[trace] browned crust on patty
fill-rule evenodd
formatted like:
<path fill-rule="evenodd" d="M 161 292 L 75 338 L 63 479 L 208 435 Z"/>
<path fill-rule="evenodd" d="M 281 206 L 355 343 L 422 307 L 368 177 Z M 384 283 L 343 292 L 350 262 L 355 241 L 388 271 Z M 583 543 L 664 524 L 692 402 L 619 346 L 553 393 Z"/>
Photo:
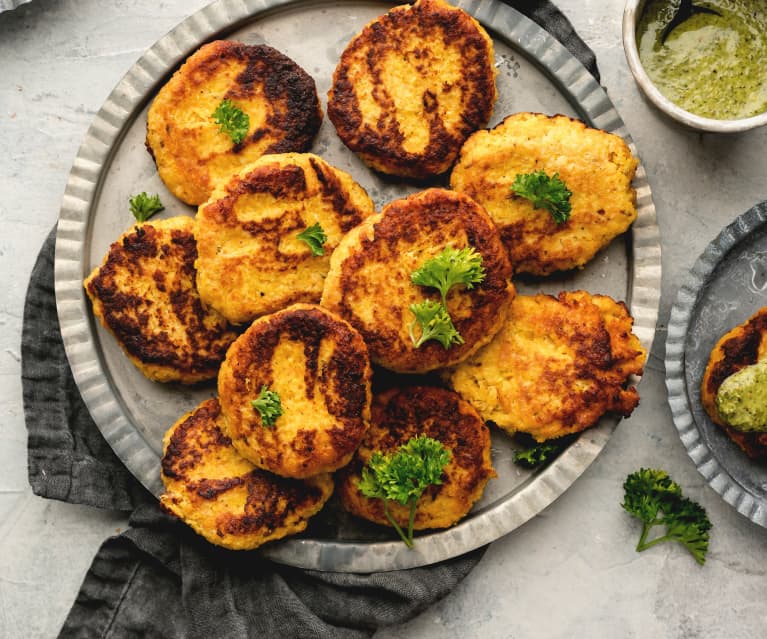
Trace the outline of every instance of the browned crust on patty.
<path fill-rule="evenodd" d="M 274 48 L 263 44 L 251 45 L 229 40 L 218 40 L 201 46 L 159 91 L 149 110 L 146 145 L 157 163 L 161 178 L 175 195 L 189 204 L 200 204 L 206 200 L 217 180 L 234 171 L 236 167 L 269 153 L 300 152 L 308 149 L 321 124 L 322 112 L 314 80 L 295 62 Z M 244 141 L 234 145 L 226 134 L 220 132 L 212 114 L 223 99 L 229 99 L 250 116 L 250 126 Z M 198 119 L 201 108 L 208 117 L 202 125 Z M 222 79 L 222 74 L 234 75 L 229 79 Z"/>
<path fill-rule="evenodd" d="M 285 537 L 305 529 L 308 518 L 318 512 L 332 493 L 333 485 L 328 474 L 304 481 L 279 477 L 256 468 L 235 451 L 230 440 L 220 430 L 220 408 L 218 400 L 210 399 L 203 402 L 193 411 L 182 417 L 166 434 L 160 472 L 167 491 L 160 498 L 161 507 L 184 521 L 212 543 L 232 549 L 253 549 L 267 542 Z"/>
<path fill-rule="evenodd" d="M 467 514 L 475 502 L 479 500 L 489 479 L 496 476 L 491 462 L 489 430 L 475 409 L 453 392 L 435 387 L 408 387 L 391 389 L 373 398 L 371 425 L 352 463 L 338 475 L 338 490 L 345 508 L 356 515 L 383 525 L 390 525 L 384 513 L 384 500 L 364 497 L 357 488 L 362 468 L 377 450 L 385 454 L 393 453 L 413 437 L 424 434 L 440 442 L 451 452 L 451 459 L 444 471 L 442 484 L 429 487 L 418 501 L 414 529 L 441 528 L 451 526 Z M 410 508 L 389 501 L 389 511 L 400 525 L 407 526 Z"/>
<path fill-rule="evenodd" d="M 721 427 L 724 431 L 750 458 L 767 462 L 767 433 L 754 432 L 748 433 L 739 431 L 725 424 L 719 415 L 715 401 L 717 392 L 725 379 L 745 367 L 753 364 L 767 356 L 767 307 L 763 307 L 743 323 L 733 328 L 719 339 L 712 350 L 701 384 L 701 403 L 712 421 Z"/>
<path fill-rule="evenodd" d="M 420 0 L 413 5 L 398 6 L 370 23 L 347 46 L 334 73 L 332 86 L 328 95 L 328 115 L 344 143 L 374 169 L 390 174 L 421 179 L 440 174 L 451 166 L 462 143 L 471 132 L 488 123 L 496 97 L 493 42 L 476 20 L 463 11 L 439 0 Z M 408 150 L 410 127 L 422 127 L 427 130 L 428 142 L 417 150 Z M 406 70 L 390 79 L 395 62 Z M 412 85 L 412 91 L 404 96 L 398 95 L 402 87 Z M 377 114 L 365 113 L 375 107 Z M 371 99 L 375 106 L 365 104 Z"/>
<path fill-rule="evenodd" d="M 500 328 L 514 294 L 509 261 L 496 229 L 486 212 L 468 196 L 435 187 L 389 203 L 379 215 L 371 216 L 344 238 L 331 259 L 331 268 L 325 283 L 321 304 L 343 316 L 363 335 L 373 362 L 397 372 L 425 372 L 458 363 L 489 341 Z M 482 256 L 486 277 L 470 291 L 464 285 L 454 286 L 448 294 L 447 307 L 455 326 L 466 343 L 446 349 L 434 339 L 415 349 L 408 330 L 415 319 L 409 305 L 429 299 L 439 300 L 439 292 L 411 283 L 410 274 L 449 245 L 457 248 L 472 247 Z"/>
<path fill-rule="evenodd" d="M 83 284 L 93 305 L 93 311 L 104 327 L 110 331 L 132 362 L 150 379 L 163 382 L 175 381 L 194 383 L 215 377 L 228 347 L 237 335 L 222 316 L 202 304 L 195 286 L 197 249 L 191 218 L 179 217 L 137 225 L 112 244 L 101 266 L 96 267 Z"/>
<path fill-rule="evenodd" d="M 639 162 L 621 136 L 590 127 L 580 120 L 566 116 L 523 112 L 509 115 L 493 129 L 477 131 L 464 144 L 450 177 L 451 187 L 476 199 L 488 212 L 498 226 L 502 239 L 508 250 L 515 273 L 542 275 L 583 267 L 604 247 L 629 228 L 637 216 L 635 190 L 630 186 Z M 556 223 L 547 210 L 534 207 L 532 203 L 510 190 L 517 175 L 541 171 L 549 175 L 558 174 L 572 193 L 570 200 L 572 209 L 568 221 Z"/>
<path fill-rule="evenodd" d="M 606 296 L 592 295 L 584 291 L 561 292 L 557 297 L 547 295 L 517 296 L 512 303 L 507 321 L 493 341 L 466 361 L 444 374 L 452 388 L 473 405 L 482 416 L 510 433 L 522 432 L 543 441 L 579 432 L 593 425 L 607 412 L 629 416 L 639 401 L 638 391 L 630 383 L 630 376 L 642 374 L 646 351 L 632 331 L 633 321 L 625 305 Z"/>
<path fill-rule="evenodd" d="M 314 303 L 319 302 L 331 255 L 343 235 L 375 211 L 373 203 L 363 188 L 348 175 L 312 153 L 265 155 L 244 168 L 226 184 L 216 189 L 209 201 L 200 207 L 196 219 L 196 234 L 199 242 L 198 287 L 202 298 L 231 321 L 239 324 L 299 302 Z M 327 237 L 322 256 L 313 255 L 307 245 L 295 237 L 314 223 L 319 223 Z"/>
<path fill-rule="evenodd" d="M 348 463 L 367 429 L 370 415 L 370 384 L 372 373 L 365 345 L 361 337 L 349 324 L 328 311 L 317 306 L 300 304 L 256 320 L 231 347 L 219 373 L 218 387 L 224 420 L 223 429 L 239 452 L 259 467 L 283 476 L 301 478 L 332 471 Z M 280 396 L 283 412 L 273 426 L 265 426 L 250 402 L 257 398 L 264 385 Z"/>

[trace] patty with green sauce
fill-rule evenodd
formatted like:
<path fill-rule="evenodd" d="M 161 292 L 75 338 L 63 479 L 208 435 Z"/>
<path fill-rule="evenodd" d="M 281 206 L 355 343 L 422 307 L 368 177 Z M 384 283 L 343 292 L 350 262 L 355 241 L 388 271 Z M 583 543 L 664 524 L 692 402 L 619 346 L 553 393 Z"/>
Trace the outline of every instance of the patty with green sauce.
<path fill-rule="evenodd" d="M 767 358 L 754 364 L 745 367 L 724 380 L 717 393 L 715 401 L 719 415 L 726 424 L 742 432 L 767 432 Z"/>
<path fill-rule="evenodd" d="M 763 371 L 758 375 L 753 374 L 767 365 L 761 363 L 767 361 L 767 305 L 744 322 L 734 327 L 719 339 L 712 350 L 701 384 L 701 403 L 712 421 L 720 426 L 728 436 L 751 458 L 767 462 L 767 432 L 759 430 L 759 414 L 765 408 L 757 409 L 760 392 L 763 404 L 767 388 L 764 381 L 755 380 L 751 377 L 767 378 L 767 371 Z M 725 382 L 738 373 L 758 364 L 759 368 L 735 378 L 725 386 Z M 723 386 L 722 398 L 723 408 L 721 412 L 717 404 L 717 395 Z M 747 398 L 753 391 L 757 391 L 755 397 Z M 731 419 L 735 424 L 727 423 Z M 751 408 L 744 409 L 744 405 Z"/>

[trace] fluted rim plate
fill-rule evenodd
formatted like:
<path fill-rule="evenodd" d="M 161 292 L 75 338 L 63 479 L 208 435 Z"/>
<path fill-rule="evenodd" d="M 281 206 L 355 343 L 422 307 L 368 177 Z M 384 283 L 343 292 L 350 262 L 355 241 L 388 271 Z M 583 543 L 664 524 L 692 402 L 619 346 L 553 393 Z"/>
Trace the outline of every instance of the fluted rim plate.
<path fill-rule="evenodd" d="M 680 287 L 671 313 L 666 342 L 666 382 L 669 403 L 676 428 L 689 455 L 708 484 L 741 514 L 757 524 L 767 528 L 767 466 L 750 460 L 707 415 L 700 402 L 701 383 L 711 351 L 721 336 L 737 325 L 745 321 L 767 302 L 767 202 L 762 202 L 742 214 L 720 232 L 699 257 Z"/>
<path fill-rule="evenodd" d="M 115 178 L 109 171 L 123 144 L 140 145 L 130 129 L 160 83 L 194 50 L 205 42 L 285 13 L 292 29 L 300 12 L 317 9 L 319 20 L 326 10 L 342 8 L 351 17 L 358 6 L 380 5 L 379 15 L 396 3 L 374 2 L 292 2 L 285 0 L 218 0 L 189 17 L 151 47 L 120 81 L 94 119 L 74 163 L 63 198 L 57 233 L 55 271 L 57 305 L 64 344 L 77 385 L 99 429 L 129 470 L 156 496 L 162 491 L 156 437 L 132 408 L 120 372 L 109 366 L 104 352 L 111 347 L 91 314 L 81 282 L 93 265 L 92 255 L 99 199 L 107 196 Z M 504 473 L 516 473 L 518 488 L 483 501 L 459 524 L 447 530 L 419 536 L 412 552 L 399 541 L 321 539 L 308 534 L 265 546 L 260 551 L 272 560 L 299 567 L 349 572 L 367 572 L 407 568 L 435 563 L 464 553 L 500 538 L 530 519 L 564 493 L 600 453 L 619 420 L 605 417 L 597 426 L 587 431 L 554 462 L 540 472 L 530 473 L 514 467 L 508 456 L 500 460 L 494 452 L 497 467 L 502 462 Z M 637 154 L 623 123 L 603 89 L 569 51 L 544 30 L 512 8 L 494 0 L 457 1 L 453 3 L 476 17 L 492 34 L 498 47 L 508 47 L 513 54 L 502 60 L 504 78 L 518 83 L 516 53 L 538 70 L 557 96 L 589 124 L 624 137 Z M 641 163 L 633 183 L 637 193 L 638 217 L 629 233 L 581 273 L 595 286 L 609 281 L 627 303 L 635 320 L 634 330 L 649 352 L 653 340 L 660 293 L 660 241 L 652 195 Z M 583 286 L 580 273 L 573 282 L 559 281 L 551 285 L 563 288 Z M 518 103 L 519 88 L 503 105 Z M 323 33 L 321 25 L 313 24 L 311 38 Z M 150 392 L 145 380 L 135 380 L 135 384 Z M 617 250 L 619 259 L 611 262 Z"/>

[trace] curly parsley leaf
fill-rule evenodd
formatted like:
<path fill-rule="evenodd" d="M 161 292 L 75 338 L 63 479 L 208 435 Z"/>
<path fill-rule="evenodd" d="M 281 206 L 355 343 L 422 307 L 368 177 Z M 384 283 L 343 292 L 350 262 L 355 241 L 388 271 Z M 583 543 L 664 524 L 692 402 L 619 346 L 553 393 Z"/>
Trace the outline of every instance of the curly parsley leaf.
<path fill-rule="evenodd" d="M 517 174 L 511 188 L 514 194 L 530 201 L 535 209 L 546 209 L 558 225 L 564 223 L 569 219 L 571 211 L 570 199 L 573 193 L 568 190 L 566 185 L 560 178 L 558 172 L 549 177 L 544 170 L 534 172 Z"/>
<path fill-rule="evenodd" d="M 244 139 L 247 133 L 250 123 L 249 116 L 243 111 L 228 99 L 224 99 L 215 110 L 212 115 L 213 119 L 219 126 L 219 131 L 227 134 L 235 145 L 241 143 Z"/>
<path fill-rule="evenodd" d="M 430 300 L 410 305 L 410 310 L 416 318 L 409 327 L 410 336 L 415 348 L 419 348 L 424 343 L 429 340 L 436 340 L 447 350 L 454 344 L 463 344 L 464 340 L 455 327 L 450 316 L 442 303 Z M 421 334 L 419 338 L 415 336 L 414 328 L 417 323 L 421 326 Z"/>
<path fill-rule="evenodd" d="M 657 544 L 669 541 L 675 541 L 685 546 L 699 564 L 703 565 L 708 550 L 709 532 L 712 526 L 704 508 L 697 503 L 683 496 L 680 486 L 674 482 L 666 472 L 658 469 L 642 469 L 629 475 L 624 483 L 624 501 L 621 506 L 629 513 L 643 522 L 643 528 L 636 550 L 640 552 Z M 647 542 L 649 532 L 657 526 L 663 527 L 664 533 Z"/>
<path fill-rule="evenodd" d="M 313 256 L 324 256 L 324 248 L 323 246 L 327 240 L 327 236 L 319 223 L 315 223 L 307 228 L 295 236 L 300 240 L 306 243 L 309 247 Z"/>
<path fill-rule="evenodd" d="M 446 299 L 448 292 L 454 285 L 463 284 L 470 290 L 477 284 L 482 282 L 485 277 L 485 272 L 482 262 L 482 256 L 472 247 L 457 249 L 447 245 L 440 254 L 428 260 L 418 269 L 411 273 L 411 281 L 415 284 L 438 289 L 441 295 L 443 306 L 446 306 Z"/>
<path fill-rule="evenodd" d="M 269 390 L 268 385 L 263 385 L 257 399 L 251 401 L 252 407 L 257 410 L 264 426 L 273 426 L 278 418 L 283 414 L 283 411 L 280 398 L 277 392 Z"/>
<path fill-rule="evenodd" d="M 411 439 L 392 454 L 373 453 L 368 463 L 362 470 L 361 477 L 357 484 L 358 489 L 366 497 L 383 499 L 385 515 L 409 549 L 413 547 L 413 529 L 418 500 L 429 485 L 441 485 L 444 468 L 450 461 L 451 454 L 442 443 L 425 435 L 421 435 Z M 389 500 L 410 508 L 407 531 L 406 533 L 395 519 L 391 516 L 388 505 Z"/>
<path fill-rule="evenodd" d="M 129 197 L 129 207 L 131 212 L 138 222 L 144 222 L 160 211 L 164 209 L 163 205 L 158 194 L 149 195 L 145 192 L 140 193 Z"/>

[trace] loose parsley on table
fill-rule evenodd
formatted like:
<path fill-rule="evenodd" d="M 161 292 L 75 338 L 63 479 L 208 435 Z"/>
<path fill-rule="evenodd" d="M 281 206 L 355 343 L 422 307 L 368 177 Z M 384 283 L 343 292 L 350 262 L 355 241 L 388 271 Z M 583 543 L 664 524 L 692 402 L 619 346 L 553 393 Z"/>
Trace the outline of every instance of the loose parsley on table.
<path fill-rule="evenodd" d="M 643 522 L 643 528 L 636 550 L 640 552 L 657 544 L 669 541 L 675 541 L 685 546 L 699 564 L 703 565 L 708 548 L 711 523 L 704 508 L 697 503 L 683 496 L 681 489 L 664 470 L 642 468 L 628 476 L 624 484 L 625 497 L 622 507 L 629 513 Z M 647 541 L 648 534 L 655 526 L 662 526 L 666 533 Z"/>
<path fill-rule="evenodd" d="M 558 172 L 549 177 L 544 170 L 534 172 L 517 174 L 511 188 L 514 194 L 530 201 L 535 209 L 546 209 L 557 224 L 562 224 L 569 219 L 571 211 L 570 200 L 572 193 L 560 178 Z"/>
<path fill-rule="evenodd" d="M 357 485 L 363 495 L 370 498 L 379 498 L 384 500 L 384 514 L 408 547 L 413 548 L 413 529 L 418 500 L 429 486 L 442 484 L 442 472 L 451 459 L 451 452 L 440 442 L 423 434 L 411 439 L 393 454 L 373 453 L 368 463 L 362 470 L 361 478 Z M 391 500 L 410 508 L 407 530 L 406 533 L 390 514 L 388 503 Z"/>
<path fill-rule="evenodd" d="M 324 244 L 327 240 L 327 236 L 319 223 L 315 223 L 296 235 L 296 237 L 306 243 L 309 247 L 313 256 L 324 256 Z"/>
<path fill-rule="evenodd" d="M 425 342 L 432 339 L 438 341 L 447 350 L 452 344 L 463 344 L 464 340 L 455 327 L 450 316 L 442 303 L 432 300 L 425 300 L 424 302 L 412 304 L 410 308 L 416 319 L 411 323 L 409 331 L 411 339 L 416 349 Z M 422 328 L 420 337 L 415 336 L 414 328 L 417 323 Z"/>
<path fill-rule="evenodd" d="M 164 209 L 163 205 L 158 194 L 149 196 L 145 191 L 129 197 L 129 207 L 131 212 L 138 222 L 145 222 L 158 212 Z"/>
<path fill-rule="evenodd" d="M 235 145 L 242 142 L 247 134 L 250 123 L 248 115 L 228 99 L 224 99 L 212 114 L 213 119 L 219 126 L 220 131 L 227 134 Z"/>
<path fill-rule="evenodd" d="M 277 392 L 269 390 L 268 385 L 263 385 L 257 399 L 251 401 L 252 407 L 258 411 L 264 426 L 273 426 L 278 418 L 283 415 L 283 411 L 280 398 Z"/>

